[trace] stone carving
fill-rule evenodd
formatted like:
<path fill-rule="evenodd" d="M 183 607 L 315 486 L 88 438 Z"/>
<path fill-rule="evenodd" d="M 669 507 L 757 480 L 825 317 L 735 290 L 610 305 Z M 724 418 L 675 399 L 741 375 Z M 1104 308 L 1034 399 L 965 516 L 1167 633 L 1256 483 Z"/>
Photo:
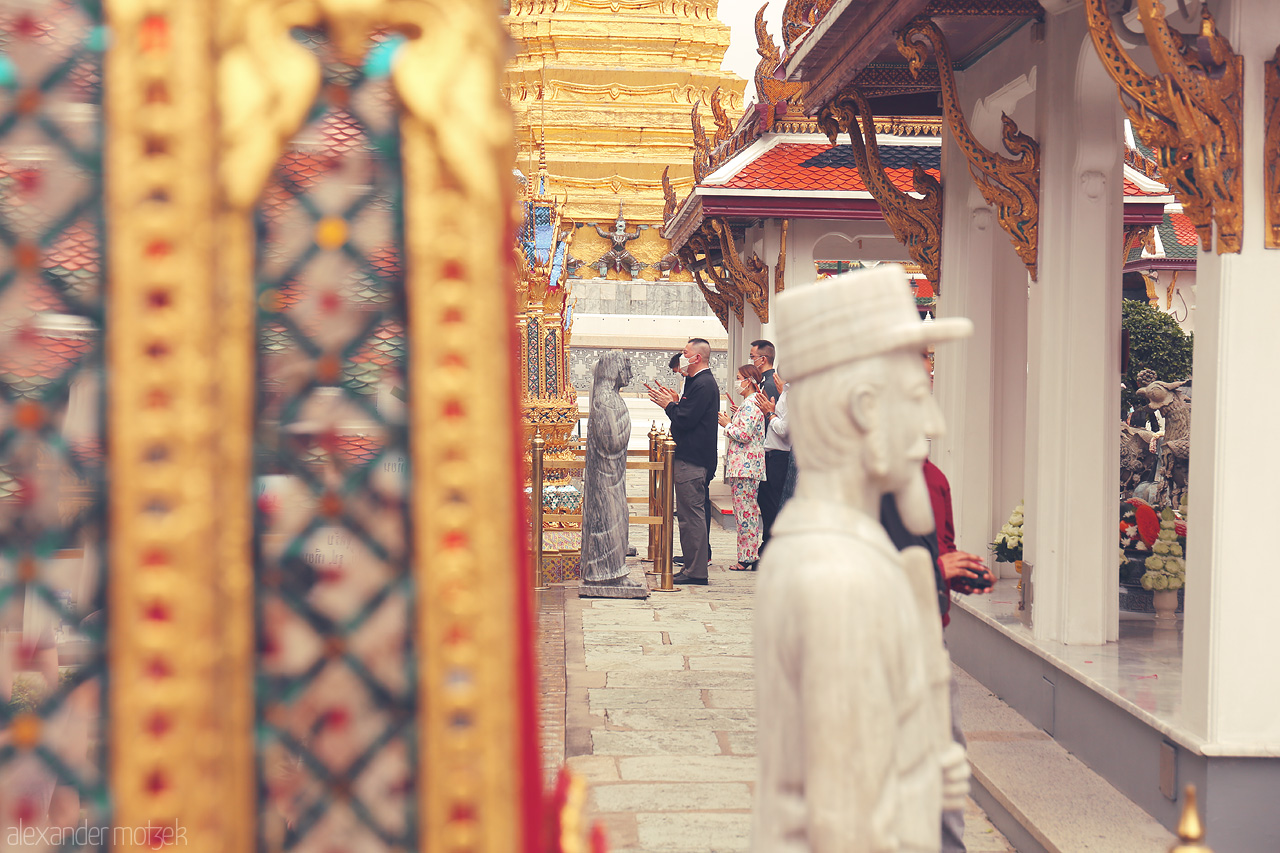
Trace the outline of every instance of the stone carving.
<path fill-rule="evenodd" d="M 783 292 L 776 304 L 779 349 L 787 354 L 790 429 L 799 473 L 795 494 L 779 515 L 762 565 L 756 597 L 756 658 L 759 759 L 752 848 L 759 853 L 848 849 L 871 850 L 938 851 L 942 810 L 963 807 L 969 770 L 962 747 L 951 739 L 949 716 L 949 660 L 943 644 L 933 568 L 923 548 L 897 553 L 876 517 L 881 494 L 893 493 L 907 529 L 926 535 L 934 527 L 923 471 L 928 435 L 938 435 L 942 423 L 919 358 L 926 345 L 968 335 L 973 325 L 960 318 L 921 324 L 903 267 L 887 265 Z"/>
<path fill-rule="evenodd" d="M 626 229 L 626 221 L 620 206 L 614 232 L 606 232 L 597 225 L 594 227 L 599 236 L 611 241 L 611 249 L 596 262 L 600 277 L 605 278 L 610 267 L 620 274 L 625 270 L 634 278 L 640 273 L 641 265 L 627 247 L 628 243 L 640 237 L 640 230 L 630 234 Z"/>
<path fill-rule="evenodd" d="M 1189 384 L 1190 379 L 1178 382 L 1154 381 L 1137 391 L 1138 396 L 1147 401 L 1147 406 L 1154 411 L 1159 411 L 1164 418 L 1165 433 L 1158 446 L 1158 464 L 1155 483 L 1158 505 L 1175 507 L 1180 505 L 1188 484 L 1191 404 Z"/>
<path fill-rule="evenodd" d="M 1150 445 L 1155 433 L 1123 423 L 1121 429 L 1121 454 L 1120 459 L 1121 477 L 1120 500 L 1126 500 L 1135 496 L 1135 490 L 1143 484 L 1152 482 L 1155 474 L 1156 454 L 1151 451 Z"/>
<path fill-rule="evenodd" d="M 580 597 L 647 598 L 648 588 L 629 579 L 626 561 L 628 537 L 628 512 L 625 483 L 627 446 L 630 435 L 630 414 L 618 390 L 632 381 L 631 360 L 618 350 L 603 355 L 596 364 L 590 402 L 584 478 Z"/>

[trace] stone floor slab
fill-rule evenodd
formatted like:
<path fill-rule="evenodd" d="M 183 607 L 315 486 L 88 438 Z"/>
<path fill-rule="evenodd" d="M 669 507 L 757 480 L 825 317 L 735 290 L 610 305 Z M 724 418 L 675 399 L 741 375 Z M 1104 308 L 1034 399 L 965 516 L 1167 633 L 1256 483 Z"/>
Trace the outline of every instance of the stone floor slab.
<path fill-rule="evenodd" d="M 744 783 L 622 783 L 609 785 L 597 785 L 592 788 L 591 799 L 594 810 L 602 812 L 661 812 L 750 809 L 751 805 L 751 788 Z"/>
<path fill-rule="evenodd" d="M 730 752 L 735 755 L 755 755 L 757 751 L 756 738 L 756 731 L 732 731 L 724 733 Z"/>
<path fill-rule="evenodd" d="M 620 778 L 616 759 L 611 756 L 580 755 L 568 758 L 565 763 L 571 771 L 589 784 L 593 784 L 619 781 Z"/>
<path fill-rule="evenodd" d="M 593 688 L 588 691 L 590 710 L 597 711 L 625 708 L 644 708 L 658 710 L 676 708 L 704 708 L 701 691 L 693 689 L 631 689 Z"/>
<path fill-rule="evenodd" d="M 748 850 L 751 820 L 749 813 L 637 814 L 640 846 L 651 853 L 664 853 L 694 849 L 714 853 L 729 853 Z"/>
<path fill-rule="evenodd" d="M 682 657 L 671 655 L 624 655 L 602 654 L 595 655 L 587 654 L 586 665 L 589 670 L 605 670 L 616 674 L 620 670 L 627 672 L 639 672 L 660 671 L 664 672 L 683 671 L 686 667 Z"/>
<path fill-rule="evenodd" d="M 714 782 L 719 781 L 754 782 L 756 777 L 756 761 L 754 757 L 723 756 L 639 756 L 619 759 L 619 772 L 623 781 Z"/>
<path fill-rule="evenodd" d="M 606 686 L 612 688 L 682 688 L 746 690 L 754 690 L 754 677 L 752 673 L 725 671 L 698 671 L 681 670 L 669 672 L 619 671 L 610 672 L 606 679 Z"/>
<path fill-rule="evenodd" d="M 754 673 L 754 659 L 749 656 L 696 655 L 691 654 L 688 658 L 688 669 L 696 671 L 738 671 Z"/>
<path fill-rule="evenodd" d="M 648 755 L 718 755 L 721 751 L 716 735 L 711 731 L 618 731 L 596 730 L 591 733 L 595 755 L 635 756 Z"/>
<path fill-rule="evenodd" d="M 746 690 L 724 690 L 712 689 L 707 691 L 706 708 L 743 708 L 754 709 L 756 696 L 754 689 Z"/>
<path fill-rule="evenodd" d="M 670 730 L 682 727 L 693 730 L 714 731 L 734 731 L 755 730 L 755 716 L 753 711 L 748 709 L 701 709 L 656 710 L 612 709 L 606 712 L 606 720 L 612 726 L 634 730 Z"/>

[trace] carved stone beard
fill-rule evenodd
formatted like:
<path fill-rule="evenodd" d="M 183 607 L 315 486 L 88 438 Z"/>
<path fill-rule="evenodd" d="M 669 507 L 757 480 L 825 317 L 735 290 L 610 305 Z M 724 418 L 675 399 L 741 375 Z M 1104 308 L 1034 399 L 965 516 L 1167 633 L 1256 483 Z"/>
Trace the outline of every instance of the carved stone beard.
<path fill-rule="evenodd" d="M 921 468 L 917 473 L 908 478 L 907 482 L 893 492 L 898 511 L 904 525 L 908 531 L 916 535 L 926 535 L 936 528 L 929 491 Z"/>

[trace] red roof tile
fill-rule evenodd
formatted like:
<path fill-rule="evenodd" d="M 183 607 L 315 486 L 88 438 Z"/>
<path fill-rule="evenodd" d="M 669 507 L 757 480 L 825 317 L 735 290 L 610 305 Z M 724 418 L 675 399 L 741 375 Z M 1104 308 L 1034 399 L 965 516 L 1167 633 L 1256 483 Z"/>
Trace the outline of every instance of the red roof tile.
<path fill-rule="evenodd" d="M 1199 238 L 1194 226 L 1186 215 L 1182 213 L 1173 213 L 1168 216 L 1173 227 L 1175 235 L 1179 244 L 1187 246 L 1193 246 L 1198 244 Z"/>
<path fill-rule="evenodd" d="M 1126 197 L 1145 196 L 1160 196 L 1169 195 L 1168 191 L 1163 189 L 1156 191 L 1148 191 L 1141 188 L 1126 175 L 1124 178 L 1124 194 Z"/>
<path fill-rule="evenodd" d="M 784 143 L 775 146 L 744 167 L 723 186 L 730 189 L 782 190 L 803 191 L 868 191 L 856 167 L 847 164 L 848 158 L 835 158 L 823 155 L 840 153 L 837 148 L 828 144 Z M 913 169 L 909 167 L 886 167 L 886 173 L 897 188 L 904 191 L 913 191 Z M 897 146 L 881 146 L 881 154 L 887 160 Z M 941 176 L 934 164 L 925 163 L 927 171 L 935 177 Z"/>

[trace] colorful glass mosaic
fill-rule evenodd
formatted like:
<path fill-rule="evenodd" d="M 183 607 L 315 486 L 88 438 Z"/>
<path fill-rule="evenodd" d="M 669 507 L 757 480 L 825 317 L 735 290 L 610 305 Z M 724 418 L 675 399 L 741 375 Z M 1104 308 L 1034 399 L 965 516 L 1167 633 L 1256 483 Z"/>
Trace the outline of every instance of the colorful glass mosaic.
<path fill-rule="evenodd" d="M 259 640 L 257 695 L 261 849 L 391 851 L 414 847 L 415 697 L 411 624 L 413 593 L 409 571 L 407 397 L 402 199 L 396 102 L 387 71 L 398 37 L 374 36 L 362 64 L 348 64 L 338 57 L 322 32 L 296 32 L 323 67 L 323 90 L 303 130 L 289 143 L 259 206 L 257 279 L 259 314 L 257 609 Z"/>
<path fill-rule="evenodd" d="M 104 35 L 100 3 L 87 0 L 33 0 L 0 5 L 0 836 L 3 846 L 33 841 L 33 849 L 96 850 L 108 818 L 104 746 L 105 529 L 104 438 L 102 421 L 103 273 L 101 76 Z"/>

